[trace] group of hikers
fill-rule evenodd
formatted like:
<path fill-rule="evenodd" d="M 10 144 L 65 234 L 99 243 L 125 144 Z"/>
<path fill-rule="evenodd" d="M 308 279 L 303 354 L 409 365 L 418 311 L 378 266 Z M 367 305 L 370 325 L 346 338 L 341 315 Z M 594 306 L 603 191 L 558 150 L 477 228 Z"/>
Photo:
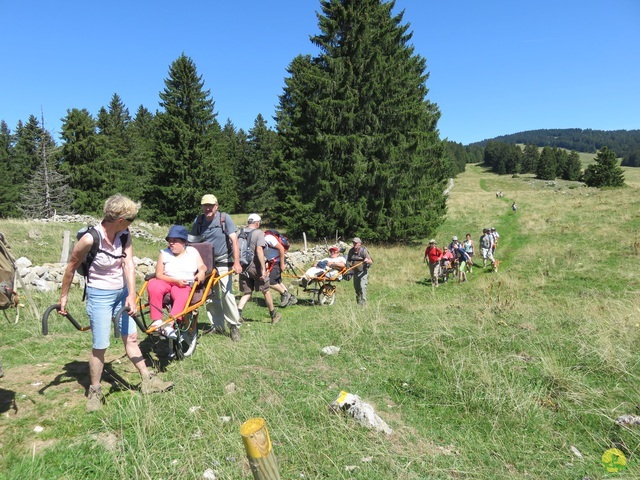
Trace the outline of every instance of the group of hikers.
<path fill-rule="evenodd" d="M 229 214 L 219 211 L 218 199 L 210 193 L 201 198 L 202 213 L 193 221 L 190 230 L 180 225 L 171 226 L 166 237 L 168 247 L 161 251 L 157 262 L 155 276 L 148 284 L 151 329 L 168 338 L 175 338 L 176 333 L 171 322 L 162 322 L 162 297 L 168 293 L 172 298 L 171 316 L 183 312 L 193 283 L 204 281 L 207 268 L 199 252 L 189 243 L 202 242 L 211 243 L 214 269 L 219 277 L 206 304 L 207 316 L 213 332 L 226 333 L 225 326 L 229 325 L 229 336 L 234 341 L 239 341 L 243 310 L 255 290 L 264 294 L 272 325 L 278 323 L 282 317 L 276 310 L 270 290 L 274 289 L 281 294 L 280 308 L 295 304 L 296 298 L 285 288 L 281 277 L 285 267 L 285 250 L 276 234 L 261 230 L 261 217 L 254 213 L 249 215 L 246 227 L 238 231 Z M 88 412 L 99 410 L 104 402 L 101 384 L 106 350 L 109 346 L 112 320 L 125 306 L 129 314 L 120 315 L 117 327 L 127 355 L 142 377 L 140 389 L 143 394 L 166 391 L 174 387 L 172 382 L 162 380 L 148 369 L 139 345 L 136 324 L 132 317 L 137 313 L 135 269 L 131 236 L 127 233 L 141 206 L 126 196 L 114 195 L 105 201 L 102 221 L 91 229 L 94 233 L 81 236 L 73 249 L 63 278 L 58 312 L 67 315 L 68 294 L 76 271 L 86 265 L 86 309 L 89 317 L 93 342 L 89 359 L 90 383 L 86 408 Z M 353 265 L 353 278 L 357 303 L 365 306 L 368 280 L 368 268 L 372 263 L 371 255 L 356 236 L 352 247 L 339 261 L 332 260 L 339 251 L 338 247 L 329 247 L 330 257 L 325 263 L 317 262 L 315 267 L 329 270 Z M 233 289 L 233 274 L 238 274 L 241 297 L 237 304 Z"/>
<path fill-rule="evenodd" d="M 424 262 L 428 262 L 431 282 L 435 287 L 439 286 L 439 281 L 447 282 L 450 272 L 458 279 L 458 283 L 467 282 L 467 273 L 472 273 L 474 265 L 473 259 L 476 252 L 475 245 L 470 233 L 466 233 L 465 238 L 462 242 L 454 235 L 449 245 L 443 249 L 439 248 L 436 239 L 431 239 L 424 253 Z M 494 256 L 500 236 L 494 227 L 490 228 L 484 228 L 479 240 L 479 245 L 484 269 L 487 265 L 487 261 L 495 268 L 496 261 Z"/>

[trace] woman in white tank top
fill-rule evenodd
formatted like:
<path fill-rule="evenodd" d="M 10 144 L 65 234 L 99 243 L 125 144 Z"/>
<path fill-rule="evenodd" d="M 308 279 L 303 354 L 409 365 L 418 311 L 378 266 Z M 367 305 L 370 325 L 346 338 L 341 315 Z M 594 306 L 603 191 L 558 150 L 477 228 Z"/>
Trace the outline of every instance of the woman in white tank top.
<path fill-rule="evenodd" d="M 162 300 L 166 292 L 170 294 L 172 302 L 170 314 L 174 317 L 184 310 L 194 281 L 203 282 L 205 277 L 206 267 L 197 249 L 186 245 L 189 233 L 185 227 L 178 225 L 173 225 L 170 229 L 166 239 L 169 244 L 168 248 L 161 251 L 157 262 L 155 278 L 149 281 L 147 288 L 149 294 L 151 327 L 160 327 L 162 323 Z M 169 338 L 176 338 L 173 322 L 169 322 L 161 328 L 160 333 Z"/>

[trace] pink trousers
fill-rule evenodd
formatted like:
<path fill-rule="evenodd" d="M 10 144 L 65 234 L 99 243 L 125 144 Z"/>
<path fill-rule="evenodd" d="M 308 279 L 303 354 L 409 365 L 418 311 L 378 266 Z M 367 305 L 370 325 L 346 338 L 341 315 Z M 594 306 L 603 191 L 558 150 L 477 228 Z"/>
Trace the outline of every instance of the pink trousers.
<path fill-rule="evenodd" d="M 174 316 L 183 311 L 185 307 L 191 290 L 190 286 L 181 287 L 175 284 L 153 278 L 149 282 L 147 286 L 150 304 L 150 317 L 152 321 L 162 319 L 162 302 L 163 296 L 169 292 L 172 300 L 171 315 Z"/>

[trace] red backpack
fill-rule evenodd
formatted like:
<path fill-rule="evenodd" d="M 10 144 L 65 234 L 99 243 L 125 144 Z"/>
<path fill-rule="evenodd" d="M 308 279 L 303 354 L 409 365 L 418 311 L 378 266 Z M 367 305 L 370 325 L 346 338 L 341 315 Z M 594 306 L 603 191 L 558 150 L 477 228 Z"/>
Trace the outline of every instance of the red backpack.
<path fill-rule="evenodd" d="M 276 230 L 266 230 L 264 235 L 271 235 L 275 237 L 278 241 L 284 248 L 285 252 L 289 250 L 290 246 L 290 243 L 288 238 L 286 235 L 282 234 Z"/>

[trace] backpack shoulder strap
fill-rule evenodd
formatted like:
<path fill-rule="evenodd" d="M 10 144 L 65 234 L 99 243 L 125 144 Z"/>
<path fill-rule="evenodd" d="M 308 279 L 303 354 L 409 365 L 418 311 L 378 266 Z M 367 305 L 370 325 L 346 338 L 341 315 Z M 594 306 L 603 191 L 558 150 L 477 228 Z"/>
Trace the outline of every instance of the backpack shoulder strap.
<path fill-rule="evenodd" d="M 129 235 L 130 233 L 128 229 L 123 232 L 122 232 L 120 236 L 123 253 L 124 255 L 124 249 L 129 239 Z"/>
<path fill-rule="evenodd" d="M 90 267 L 97 254 L 99 250 L 100 242 L 100 238 L 99 234 L 96 229 L 92 226 L 88 226 L 85 234 L 88 233 L 92 236 L 92 244 L 91 248 L 87 254 L 84 261 L 84 270 L 85 278 L 83 294 L 82 301 L 85 301 L 86 297 L 87 283 L 88 285 Z"/>
<path fill-rule="evenodd" d="M 196 220 L 197 228 L 197 235 L 202 235 L 202 228 L 204 221 L 204 214 L 199 214 Z"/>
<path fill-rule="evenodd" d="M 219 219 L 221 228 L 224 234 L 228 237 L 227 229 L 226 224 L 226 219 L 227 213 L 223 212 L 220 212 L 220 217 Z"/>
<path fill-rule="evenodd" d="M 88 268 L 92 262 L 99 250 L 100 241 L 100 237 L 98 232 L 93 226 L 89 226 L 84 234 L 90 233 L 92 237 L 92 245 L 90 250 L 85 261 L 87 264 L 87 277 L 88 275 Z"/>

